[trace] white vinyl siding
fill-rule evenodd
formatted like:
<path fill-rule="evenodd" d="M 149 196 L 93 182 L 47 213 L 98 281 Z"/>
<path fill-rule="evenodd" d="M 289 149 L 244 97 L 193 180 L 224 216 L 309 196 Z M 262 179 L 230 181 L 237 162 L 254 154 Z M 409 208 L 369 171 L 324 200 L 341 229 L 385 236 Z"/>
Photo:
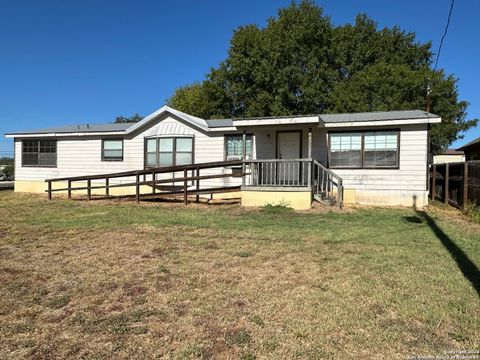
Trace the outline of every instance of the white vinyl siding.
<path fill-rule="evenodd" d="M 98 137 L 79 137 L 57 138 L 57 168 L 22 167 L 22 139 L 15 139 L 15 152 L 16 180 L 42 181 L 48 178 L 89 175 L 143 169 L 149 159 L 145 157 L 145 148 L 149 144 L 146 138 L 179 136 L 194 137 L 195 141 L 193 156 L 193 163 L 224 161 L 225 153 L 225 134 L 220 132 L 214 133 L 206 133 L 197 129 L 170 116 L 164 116 L 154 124 L 124 139 L 123 152 L 123 161 L 102 162 L 102 139 Z M 331 169 L 344 179 L 345 189 L 394 191 L 426 191 L 427 141 L 427 124 L 400 126 L 400 139 L 399 166 L 395 169 Z M 276 155 L 276 131 L 281 130 L 302 130 L 302 157 L 308 157 L 308 126 L 284 125 L 282 126 L 268 126 L 252 128 L 253 137 L 252 146 L 252 157 L 260 159 L 273 159 Z M 328 152 L 327 141 L 327 132 L 325 128 L 312 127 L 312 156 L 323 164 L 327 163 Z M 241 178 L 227 178 L 201 181 L 203 187 L 236 185 L 241 183 Z M 202 170 L 201 175 L 229 173 L 232 169 L 223 169 Z M 375 127 L 370 127 L 371 131 L 375 132 Z M 353 129 L 349 132 L 366 129 Z M 156 147 L 152 152 L 155 158 Z M 337 129 L 327 129 L 332 132 Z"/>
<path fill-rule="evenodd" d="M 370 169 L 331 169 L 337 174 L 343 178 L 344 187 L 359 190 L 407 190 L 426 191 L 427 144 L 428 141 L 427 124 L 421 124 L 419 125 L 409 125 L 401 127 L 400 131 L 399 164 L 398 168 L 394 169 L 384 169 L 380 168 Z"/>

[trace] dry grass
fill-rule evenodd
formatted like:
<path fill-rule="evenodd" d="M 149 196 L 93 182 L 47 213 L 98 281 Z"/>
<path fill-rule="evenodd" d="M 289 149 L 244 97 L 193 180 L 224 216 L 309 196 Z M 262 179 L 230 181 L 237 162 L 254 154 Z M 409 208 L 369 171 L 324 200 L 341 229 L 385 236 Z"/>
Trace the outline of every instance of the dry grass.
<path fill-rule="evenodd" d="M 81 202 L 60 200 L 49 202 L 44 198 L 2 192 L 0 196 L 0 342 L 0 358 L 24 359 L 80 358 L 84 359 L 209 358 L 387 359 L 402 358 L 415 354 L 438 354 L 455 349 L 474 349 L 480 343 L 479 300 L 471 275 L 477 275 L 480 261 L 480 227 L 448 210 L 429 210 L 428 218 L 409 209 L 351 209 L 347 212 L 327 212 L 297 213 L 279 208 L 246 210 L 237 206 L 136 204 L 125 202 Z M 431 226 L 437 226 L 474 265 L 455 262 L 451 250 Z"/>

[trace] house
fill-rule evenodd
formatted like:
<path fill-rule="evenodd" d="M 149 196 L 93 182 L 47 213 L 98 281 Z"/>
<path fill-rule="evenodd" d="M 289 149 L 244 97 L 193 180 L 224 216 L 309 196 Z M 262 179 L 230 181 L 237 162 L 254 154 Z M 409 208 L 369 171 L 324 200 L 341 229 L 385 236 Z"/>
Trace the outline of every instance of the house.
<path fill-rule="evenodd" d="M 438 154 L 433 156 L 433 164 L 449 163 L 464 162 L 465 160 L 465 154 L 463 151 L 452 149 L 447 149 L 442 151 Z"/>
<path fill-rule="evenodd" d="M 337 185 L 337 196 L 345 203 L 411 206 L 414 200 L 419 207 L 427 204 L 428 135 L 430 124 L 442 122 L 439 116 L 419 110 L 341 114 L 331 114 L 207 120 L 164 106 L 136 124 L 76 125 L 7 134 L 15 143 L 15 192 L 45 192 L 46 186 L 45 179 L 100 174 L 188 164 L 241 159 L 245 153 L 245 166 L 251 170 L 249 176 L 219 178 L 205 181 L 202 186 L 241 184 L 242 204 L 248 206 L 283 202 L 299 209 L 310 207 L 314 196 L 325 183 L 328 190 Z M 214 170 L 228 175 L 238 169 L 228 167 Z M 116 191 L 126 191 L 124 187 Z"/>
<path fill-rule="evenodd" d="M 479 137 L 457 149 L 458 151 L 462 151 L 466 154 L 465 155 L 467 161 L 472 160 L 480 160 L 480 137 Z"/>

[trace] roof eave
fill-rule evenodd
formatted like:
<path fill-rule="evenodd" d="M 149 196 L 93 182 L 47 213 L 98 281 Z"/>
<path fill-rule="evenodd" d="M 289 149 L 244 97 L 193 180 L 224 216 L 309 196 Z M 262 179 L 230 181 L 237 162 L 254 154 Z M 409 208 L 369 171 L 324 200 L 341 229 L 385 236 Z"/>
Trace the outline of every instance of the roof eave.
<path fill-rule="evenodd" d="M 324 126 L 328 128 L 339 127 L 347 127 L 370 126 L 397 125 L 423 124 L 440 123 L 442 118 L 438 117 L 436 118 L 406 119 L 384 120 L 374 120 L 362 121 L 340 122 L 323 122 Z"/>
<path fill-rule="evenodd" d="M 268 125 L 281 125 L 304 124 L 319 124 L 319 116 L 307 116 L 305 117 L 294 117 L 290 118 L 286 117 L 274 118 L 252 119 L 248 119 L 244 120 L 240 119 L 234 119 L 233 123 L 235 127 L 261 126 Z"/>
<path fill-rule="evenodd" d="M 117 131 L 98 131 L 92 132 L 94 131 L 86 132 L 59 132 L 37 133 L 9 133 L 5 134 L 5 138 L 10 138 L 23 137 L 21 138 L 30 137 L 60 137 L 83 136 L 93 136 L 116 135 L 123 135 L 125 132 L 125 130 L 119 130 Z"/>

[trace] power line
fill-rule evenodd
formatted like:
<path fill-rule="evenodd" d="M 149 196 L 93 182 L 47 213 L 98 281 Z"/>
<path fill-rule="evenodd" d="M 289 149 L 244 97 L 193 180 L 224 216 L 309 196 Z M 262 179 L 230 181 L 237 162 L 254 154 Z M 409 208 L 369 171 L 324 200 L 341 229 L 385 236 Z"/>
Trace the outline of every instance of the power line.
<path fill-rule="evenodd" d="M 448 16 L 447 21 L 443 35 L 440 42 L 435 63 L 434 70 L 435 71 L 437 67 L 440 56 L 440 55 L 444 40 L 447 34 L 449 26 L 452 13 L 455 0 L 451 0 L 451 2 Z"/>

